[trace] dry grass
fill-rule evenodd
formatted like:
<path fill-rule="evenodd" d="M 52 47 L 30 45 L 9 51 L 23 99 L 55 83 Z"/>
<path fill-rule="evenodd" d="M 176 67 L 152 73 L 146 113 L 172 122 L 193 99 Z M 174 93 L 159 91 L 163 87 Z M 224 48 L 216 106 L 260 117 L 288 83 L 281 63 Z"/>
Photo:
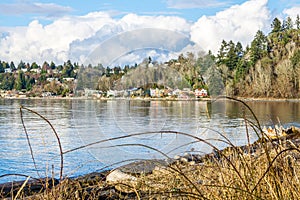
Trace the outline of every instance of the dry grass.
<path fill-rule="evenodd" d="M 280 145 L 281 150 L 279 152 L 274 149 L 254 156 L 247 154 L 243 154 L 238 151 L 227 152 L 230 156 L 223 157 L 214 161 L 208 160 L 202 163 L 192 165 L 188 163 L 175 163 L 165 169 L 156 171 L 149 175 L 140 177 L 136 183 L 130 185 L 133 191 L 137 191 L 139 197 L 153 199 L 166 199 L 170 198 L 187 199 L 300 199 L 299 165 L 299 161 L 295 159 L 294 150 L 298 155 L 298 149 L 286 149 Z M 268 162 L 270 157 L 271 163 Z"/>
<path fill-rule="evenodd" d="M 46 190 L 41 194 L 32 197 L 29 199 L 133 199 L 223 199 L 300 199 L 300 181 L 299 177 L 300 173 L 299 160 L 299 149 L 290 147 L 282 144 L 273 149 L 271 149 L 267 152 L 262 151 L 252 155 L 243 153 L 238 149 L 229 148 L 225 155 L 216 160 L 208 159 L 201 163 L 176 162 L 167 167 L 162 167 L 158 168 L 148 175 L 140 175 L 135 182 L 128 181 L 111 184 L 105 182 L 105 177 L 90 179 L 64 180 L 52 190 Z"/>

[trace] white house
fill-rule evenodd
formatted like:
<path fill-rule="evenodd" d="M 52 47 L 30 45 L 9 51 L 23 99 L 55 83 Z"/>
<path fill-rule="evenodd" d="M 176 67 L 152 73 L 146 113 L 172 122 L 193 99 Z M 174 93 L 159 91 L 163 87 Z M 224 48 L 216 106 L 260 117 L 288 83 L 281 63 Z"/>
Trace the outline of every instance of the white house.
<path fill-rule="evenodd" d="M 11 73 L 13 71 L 9 68 L 5 68 L 5 73 Z"/>
<path fill-rule="evenodd" d="M 203 89 L 199 90 L 201 89 L 196 89 L 195 92 L 195 97 L 199 98 L 200 97 L 207 97 L 208 95 L 208 94 L 207 90 Z"/>

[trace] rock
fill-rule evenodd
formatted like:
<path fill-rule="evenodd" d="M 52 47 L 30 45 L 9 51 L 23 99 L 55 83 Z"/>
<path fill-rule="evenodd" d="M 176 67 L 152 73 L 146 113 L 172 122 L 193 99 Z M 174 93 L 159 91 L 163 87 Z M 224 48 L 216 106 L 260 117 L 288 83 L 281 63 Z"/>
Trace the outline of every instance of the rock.
<path fill-rule="evenodd" d="M 130 175 L 136 176 L 144 174 L 150 174 L 156 168 L 154 167 L 169 166 L 173 161 L 160 160 L 154 159 L 152 160 L 146 160 L 134 162 L 128 164 L 120 167 L 118 169 L 122 172 L 128 174 L 132 174 Z"/>
<path fill-rule="evenodd" d="M 133 176 L 129 174 L 125 173 L 118 169 L 115 169 L 108 174 L 106 178 L 106 182 L 110 185 L 112 185 L 116 188 L 115 189 L 124 193 L 131 193 L 135 190 L 132 188 L 135 188 L 137 184 L 137 177 Z"/>
<path fill-rule="evenodd" d="M 145 160 L 143 161 L 139 161 L 131 163 L 128 164 L 120 167 L 112 171 L 107 175 L 106 180 L 107 183 L 115 187 L 115 189 L 124 193 L 130 193 L 134 192 L 134 191 L 137 186 L 139 179 L 139 177 L 149 174 L 153 173 L 155 170 L 160 169 L 159 171 L 162 172 L 161 170 L 166 168 L 170 164 L 168 161 L 162 160 Z"/>
<path fill-rule="evenodd" d="M 188 159 L 184 157 L 182 157 L 181 156 L 180 161 L 186 163 L 188 162 Z"/>
<path fill-rule="evenodd" d="M 118 169 L 116 169 L 112 171 L 108 174 L 106 178 L 106 182 L 111 183 L 118 183 L 126 181 L 136 181 L 137 179 L 136 177 L 129 174 L 125 173 Z"/>

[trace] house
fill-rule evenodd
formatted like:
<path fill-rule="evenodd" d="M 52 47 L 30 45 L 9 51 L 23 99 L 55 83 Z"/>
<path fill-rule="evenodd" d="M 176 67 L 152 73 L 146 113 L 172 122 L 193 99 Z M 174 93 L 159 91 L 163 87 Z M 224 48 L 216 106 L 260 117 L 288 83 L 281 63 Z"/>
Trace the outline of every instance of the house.
<path fill-rule="evenodd" d="M 143 94 L 143 89 L 141 88 L 133 88 L 129 90 L 128 90 L 130 94 L 131 97 L 142 96 Z"/>
<path fill-rule="evenodd" d="M 165 90 L 163 89 L 157 89 L 159 88 L 154 89 L 150 88 L 150 96 L 153 97 L 163 97 L 165 94 Z"/>
<path fill-rule="evenodd" d="M 208 95 L 208 94 L 207 90 L 203 89 L 196 89 L 195 92 L 195 97 L 198 98 L 203 97 L 207 97 Z"/>
<path fill-rule="evenodd" d="M 39 68 L 34 68 L 36 69 L 31 69 L 30 72 L 34 72 L 38 74 L 41 73 L 41 69 Z"/>
<path fill-rule="evenodd" d="M 153 97 L 158 97 L 158 89 L 154 89 L 150 88 L 150 96 Z"/>
<path fill-rule="evenodd" d="M 50 92 L 43 92 L 42 95 L 42 97 L 51 97 L 52 95 L 52 93 Z"/>
<path fill-rule="evenodd" d="M 28 71 L 27 68 L 21 68 L 21 71 L 25 72 L 24 73 Z"/>
<path fill-rule="evenodd" d="M 173 96 L 179 96 L 180 95 L 182 91 L 179 89 L 175 89 L 172 93 Z"/>
<path fill-rule="evenodd" d="M 11 68 L 5 68 L 4 71 L 5 69 L 5 73 L 11 73 L 12 72 Z"/>
<path fill-rule="evenodd" d="M 117 95 L 117 91 L 115 90 L 108 90 L 107 93 L 107 97 L 116 97 Z"/>

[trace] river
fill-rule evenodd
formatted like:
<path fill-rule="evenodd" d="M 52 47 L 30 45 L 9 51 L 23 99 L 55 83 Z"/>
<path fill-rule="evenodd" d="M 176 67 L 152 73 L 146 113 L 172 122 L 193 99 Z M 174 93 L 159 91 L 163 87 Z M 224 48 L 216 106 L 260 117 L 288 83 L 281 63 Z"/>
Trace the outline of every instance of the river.
<path fill-rule="evenodd" d="M 31 154 L 20 114 L 20 105 L 33 110 L 47 119 L 55 129 L 59 137 L 64 154 L 63 176 L 73 177 L 96 171 L 102 170 L 106 167 L 111 168 L 139 159 L 152 159 L 171 158 L 178 154 L 182 154 L 186 152 L 203 154 L 212 151 L 211 145 L 221 149 L 229 145 L 224 140 L 228 140 L 235 145 L 243 145 L 256 140 L 257 136 L 248 123 L 245 125 L 245 118 L 254 121 L 253 116 L 241 103 L 221 100 L 211 103 L 200 101 L 154 101 L 132 100 L 94 100 L 72 99 L 0 99 L 0 176 L 7 174 L 24 174 L 32 177 L 59 176 L 60 166 L 60 153 L 58 143 L 53 131 L 47 122 L 35 114 L 26 110 L 22 110 L 24 123 L 29 139 L 33 154 Z M 281 124 L 286 127 L 292 125 L 300 126 L 300 102 L 288 101 L 250 101 L 246 102 L 254 112 L 262 125 L 271 126 L 275 124 Z M 13 180 L 23 180 L 25 177 L 15 176 L 5 176 L 0 178 L 0 182 L 5 182 Z M 160 133 L 164 131 L 173 131 L 182 132 L 176 134 L 172 132 Z M 32 155 L 35 160 L 36 168 L 33 163 Z M 111 140 L 116 137 L 125 137 L 119 139 Z M 206 142 L 201 142 L 202 138 Z M 87 147 L 76 149 L 88 145 Z"/>

